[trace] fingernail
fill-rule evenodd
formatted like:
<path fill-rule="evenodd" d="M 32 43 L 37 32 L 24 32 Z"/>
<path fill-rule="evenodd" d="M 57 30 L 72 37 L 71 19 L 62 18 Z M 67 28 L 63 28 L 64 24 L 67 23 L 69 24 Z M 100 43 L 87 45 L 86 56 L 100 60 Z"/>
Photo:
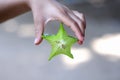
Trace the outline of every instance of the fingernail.
<path fill-rule="evenodd" d="M 84 41 L 84 37 L 82 36 L 80 40 L 81 41 L 83 42 Z"/>
<path fill-rule="evenodd" d="M 38 39 L 37 38 L 34 40 L 34 44 L 37 44 L 38 43 Z"/>
<path fill-rule="evenodd" d="M 82 41 L 78 41 L 78 44 L 82 44 L 83 42 Z"/>

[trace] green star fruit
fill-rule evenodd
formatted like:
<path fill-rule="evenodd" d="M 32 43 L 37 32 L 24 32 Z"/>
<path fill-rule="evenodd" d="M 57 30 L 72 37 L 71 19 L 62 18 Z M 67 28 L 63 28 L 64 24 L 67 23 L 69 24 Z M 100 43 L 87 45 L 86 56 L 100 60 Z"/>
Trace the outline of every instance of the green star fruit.
<path fill-rule="evenodd" d="M 60 23 L 60 27 L 58 33 L 55 35 L 44 35 L 46 34 L 42 35 L 43 39 L 47 40 L 51 45 L 52 48 L 51 53 L 48 60 L 51 60 L 53 57 L 58 55 L 61 54 L 67 55 L 68 57 L 73 58 L 73 55 L 71 53 L 71 48 L 73 44 L 77 42 L 77 38 L 71 36 L 67 34 L 67 33 L 64 28 L 63 23 Z"/>

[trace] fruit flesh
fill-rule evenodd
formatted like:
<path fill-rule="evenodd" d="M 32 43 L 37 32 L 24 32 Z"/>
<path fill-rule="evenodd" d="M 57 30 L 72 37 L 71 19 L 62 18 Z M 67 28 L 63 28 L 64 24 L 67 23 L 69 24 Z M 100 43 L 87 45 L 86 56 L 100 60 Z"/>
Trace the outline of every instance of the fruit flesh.
<path fill-rule="evenodd" d="M 60 27 L 57 34 L 55 35 L 42 35 L 43 39 L 47 40 L 50 44 L 52 48 L 50 55 L 48 60 L 50 60 L 54 57 L 60 54 L 62 54 L 66 55 L 71 58 L 73 58 L 73 55 L 71 53 L 71 48 L 73 44 L 77 42 L 77 38 L 71 36 L 67 34 L 67 33 L 64 28 L 62 23 L 60 23 Z"/>

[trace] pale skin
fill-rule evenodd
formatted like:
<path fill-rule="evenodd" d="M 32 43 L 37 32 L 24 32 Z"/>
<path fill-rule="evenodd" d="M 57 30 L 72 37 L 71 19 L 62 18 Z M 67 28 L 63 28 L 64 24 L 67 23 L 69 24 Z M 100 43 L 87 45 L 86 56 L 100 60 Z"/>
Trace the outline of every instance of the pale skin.
<path fill-rule="evenodd" d="M 42 35 L 44 31 L 44 26 L 49 22 L 47 21 L 53 20 L 57 20 L 64 23 L 66 25 L 72 29 L 78 39 L 78 43 L 81 44 L 83 43 L 84 39 L 86 25 L 85 18 L 83 14 L 78 12 L 79 11 L 75 11 L 71 10 L 65 6 L 61 4 L 55 0 L 0 0 L 0 23 L 1 23 L 9 19 L 17 16 L 26 12 L 31 11 L 32 11 L 34 20 L 35 28 L 35 39 L 34 43 L 35 45 L 39 45 L 41 43 L 42 39 L 41 35 Z"/>

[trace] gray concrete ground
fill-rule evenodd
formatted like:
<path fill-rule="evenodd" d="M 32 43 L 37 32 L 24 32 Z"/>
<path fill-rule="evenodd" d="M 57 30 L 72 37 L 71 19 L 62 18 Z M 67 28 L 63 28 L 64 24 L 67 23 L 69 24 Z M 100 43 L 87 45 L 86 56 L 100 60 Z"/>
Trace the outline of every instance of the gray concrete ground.
<path fill-rule="evenodd" d="M 84 13 L 86 16 L 87 23 L 86 36 L 84 44 L 82 45 L 75 44 L 72 48 L 72 52 L 74 56 L 74 59 L 72 60 L 67 57 L 60 55 L 56 57 L 52 60 L 48 62 L 48 57 L 50 53 L 51 48 L 49 44 L 45 41 L 42 42 L 39 46 L 35 46 L 33 43 L 34 39 L 34 25 L 31 12 L 27 13 L 16 18 L 10 20 L 1 24 L 0 25 L 1 29 L 0 30 L 0 80 L 120 80 L 120 26 L 119 15 L 116 15 L 119 13 L 116 6 L 119 4 L 115 2 L 115 5 L 109 4 L 97 6 L 98 5 L 93 5 L 86 3 L 79 4 L 77 3 L 67 7 L 77 10 Z M 45 32 L 46 33 L 52 34 L 57 32 L 59 24 L 60 23 L 56 21 L 54 22 L 50 22 L 46 25 Z M 74 35 L 74 34 L 69 28 L 65 27 L 69 34 Z M 110 7 L 114 5 L 114 8 Z"/>

